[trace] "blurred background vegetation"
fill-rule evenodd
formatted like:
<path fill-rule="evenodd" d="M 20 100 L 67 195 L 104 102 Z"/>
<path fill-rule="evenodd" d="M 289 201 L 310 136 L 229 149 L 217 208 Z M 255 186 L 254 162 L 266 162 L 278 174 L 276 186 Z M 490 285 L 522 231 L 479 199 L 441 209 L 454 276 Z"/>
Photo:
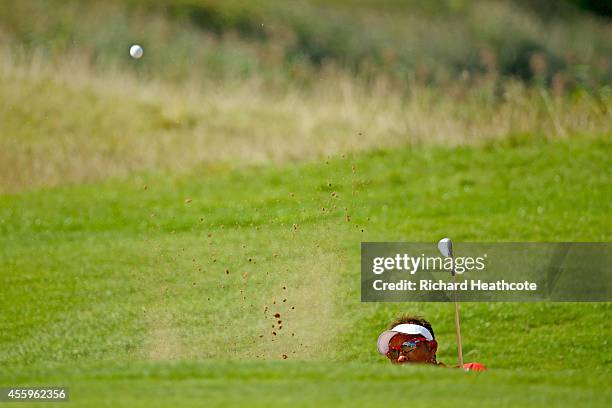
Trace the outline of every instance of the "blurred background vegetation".
<path fill-rule="evenodd" d="M 442 85 L 459 80 L 478 83 L 493 78 L 516 77 L 528 83 L 551 86 L 557 93 L 581 87 L 592 89 L 609 82 L 611 74 L 612 37 L 607 2 L 539 0 L 535 1 L 403 0 L 330 0 L 279 1 L 267 0 L 242 1 L 238 0 L 122 0 L 98 1 L 50 0 L 46 1 L 10 0 L 4 2 L 0 15 L 1 39 L 5 43 L 19 46 L 28 51 L 42 50 L 51 57 L 75 51 L 84 54 L 93 65 L 102 66 L 128 62 L 123 51 L 135 40 L 151 51 L 146 65 L 147 73 L 184 81 L 198 76 L 232 78 L 256 74 L 271 80 L 314 81 L 313 71 L 324 69 L 344 69 L 367 81 L 384 74 L 396 84 L 417 83 Z"/>
<path fill-rule="evenodd" d="M 533 137 L 568 137 L 576 134 L 609 135 L 612 67 L 612 31 L 609 2 L 581 0 L 564 1 L 364 0 L 241 1 L 237 0 L 111 0 L 99 1 L 47 0 L 5 0 L 0 9 L 0 158 L 0 191 L 94 179 L 149 168 L 179 169 L 203 161 L 256 162 L 314 157 L 345 151 L 424 143 L 470 143 L 489 139 Z M 130 60 L 127 50 L 132 43 L 142 44 L 146 53 L 142 60 Z"/>

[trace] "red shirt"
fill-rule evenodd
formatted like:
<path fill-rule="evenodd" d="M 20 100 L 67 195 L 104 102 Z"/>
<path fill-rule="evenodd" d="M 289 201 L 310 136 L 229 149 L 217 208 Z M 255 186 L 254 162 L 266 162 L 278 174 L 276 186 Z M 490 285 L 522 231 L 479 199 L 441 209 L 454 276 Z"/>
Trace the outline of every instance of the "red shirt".
<path fill-rule="evenodd" d="M 485 371 L 488 369 L 483 364 L 475 362 L 470 362 L 472 363 L 464 363 L 462 368 L 466 371 Z"/>

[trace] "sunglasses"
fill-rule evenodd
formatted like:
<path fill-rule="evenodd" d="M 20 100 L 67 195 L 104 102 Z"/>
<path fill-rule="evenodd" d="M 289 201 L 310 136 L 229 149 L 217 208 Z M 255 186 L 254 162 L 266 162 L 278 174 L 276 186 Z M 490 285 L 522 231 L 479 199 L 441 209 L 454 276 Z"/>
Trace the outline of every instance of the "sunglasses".
<path fill-rule="evenodd" d="M 429 341 L 424 338 L 419 338 L 415 339 L 411 339 L 405 342 L 398 346 L 393 347 L 389 347 L 389 352 L 388 350 L 387 356 L 391 359 L 395 360 L 402 354 L 406 354 L 416 349 L 420 343 L 427 342 Z"/>

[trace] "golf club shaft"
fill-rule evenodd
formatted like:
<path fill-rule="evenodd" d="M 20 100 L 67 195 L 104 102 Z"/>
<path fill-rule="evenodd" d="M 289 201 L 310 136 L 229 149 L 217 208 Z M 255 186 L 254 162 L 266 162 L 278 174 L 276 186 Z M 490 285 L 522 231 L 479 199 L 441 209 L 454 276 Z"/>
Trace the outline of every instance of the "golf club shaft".
<path fill-rule="evenodd" d="M 458 356 L 459 368 L 463 368 L 462 342 L 461 340 L 460 325 L 458 305 L 458 298 L 457 291 L 455 288 L 454 293 L 454 313 L 456 329 L 457 345 Z M 455 275 L 453 275 L 453 280 L 455 283 Z"/>

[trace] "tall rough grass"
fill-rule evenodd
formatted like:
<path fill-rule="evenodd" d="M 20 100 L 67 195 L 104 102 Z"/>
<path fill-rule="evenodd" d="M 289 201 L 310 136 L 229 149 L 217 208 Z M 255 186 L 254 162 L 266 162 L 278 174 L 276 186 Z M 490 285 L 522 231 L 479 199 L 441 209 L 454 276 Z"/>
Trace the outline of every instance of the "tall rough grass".
<path fill-rule="evenodd" d="M 604 137 L 610 135 L 611 24 L 566 6 L 545 14 L 520 2 L 433 1 L 294 1 L 133 0 L 129 1 L 7 0 L 0 8 L 0 191 L 6 192 L 122 176 L 135 171 L 156 169 L 182 171 L 201 163 L 247 164 L 303 160 L 356 151 L 420 144 L 465 144 L 537 138 Z M 144 45 L 144 59 L 130 60 L 127 50 L 134 41 Z"/>
<path fill-rule="evenodd" d="M 182 171 L 201 163 L 238 165 L 301 160 L 372 149 L 385 149 L 416 144 L 448 144 L 455 145 L 517 141 L 525 139 L 569 138 L 579 136 L 610 137 L 612 95 L 604 89 L 596 94 L 578 90 L 570 96 L 555 96 L 546 88 L 529 87 L 520 81 L 507 80 L 501 85 L 493 80 L 472 87 L 458 82 L 442 88 L 413 83 L 406 89 L 397 89 L 392 81 L 382 76 L 367 84 L 357 80 L 345 70 L 331 69 L 321 71 L 310 86 L 271 86 L 260 76 L 252 75 L 242 81 L 207 81 L 195 78 L 181 85 L 117 69 L 96 69 L 78 55 L 70 55 L 52 64 L 42 53 L 24 57 L 4 48 L 0 53 L 0 188 L 4 192 L 69 183 L 75 183 L 125 175 L 138 170 L 160 169 Z"/>
<path fill-rule="evenodd" d="M 0 10 L 0 41 L 19 45 L 27 49 L 43 48 L 49 56 L 62 56 L 66 51 L 77 50 L 97 66 L 117 64 L 156 76 L 178 81 L 195 76 L 241 78 L 256 73 L 269 80 L 307 83 L 317 79 L 309 72 L 331 64 L 368 79 L 384 73 L 400 82 L 415 81 L 424 84 L 443 86 L 467 75 L 476 82 L 484 77 L 515 77 L 530 83 L 551 86 L 562 92 L 581 87 L 589 89 L 608 84 L 612 75 L 612 23 L 579 11 L 565 1 L 545 0 L 536 2 L 502 0 L 480 1 L 410 1 L 336 0 L 332 1 L 302 0 L 289 2 L 273 0 L 123 0 L 94 1 L 56 0 L 6 0 Z M 137 67 L 124 60 L 124 50 L 133 42 L 141 42 L 147 50 L 147 65 Z"/>

